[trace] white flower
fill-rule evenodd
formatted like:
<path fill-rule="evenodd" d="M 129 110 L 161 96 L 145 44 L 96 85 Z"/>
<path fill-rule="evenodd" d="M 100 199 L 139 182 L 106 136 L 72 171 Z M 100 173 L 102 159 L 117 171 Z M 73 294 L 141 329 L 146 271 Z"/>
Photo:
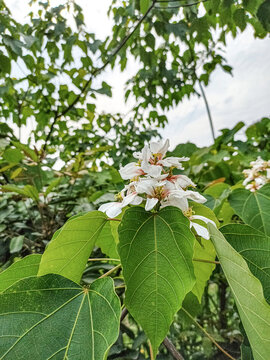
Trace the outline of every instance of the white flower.
<path fill-rule="evenodd" d="M 210 223 L 214 225 L 216 228 L 216 226 L 215 222 L 203 216 L 197 215 L 192 215 L 189 217 L 190 221 L 190 228 L 194 228 L 197 234 L 207 240 L 211 239 L 210 238 L 210 235 L 207 229 L 203 226 L 197 223 L 192 221 L 197 219 L 202 221 L 206 223 Z"/>
<path fill-rule="evenodd" d="M 155 208 L 157 209 L 169 206 L 173 206 L 179 208 L 188 217 L 192 214 L 189 204 L 189 200 L 202 203 L 207 200 L 197 192 L 188 190 L 188 187 L 196 187 L 192 180 L 185 175 L 173 175 L 172 171 L 175 168 L 182 169 L 182 163 L 180 162 L 190 160 L 185 157 L 166 157 L 166 153 L 169 147 L 169 139 L 164 142 L 151 142 L 149 146 L 145 145 L 141 152 L 134 153 L 134 157 L 138 159 L 138 162 L 133 162 L 126 165 L 120 169 L 121 177 L 125 180 L 130 180 L 130 182 L 117 196 L 118 201 L 101 205 L 99 210 L 105 212 L 110 217 L 114 217 L 120 214 L 123 208 L 129 205 L 138 205 L 145 201 L 145 210 L 150 211 Z M 193 225 L 198 231 L 198 235 L 204 231 L 204 237 L 206 230 L 200 229 L 200 225 L 197 224 Z"/>
<path fill-rule="evenodd" d="M 135 178 L 136 177 L 142 175 L 144 175 L 144 171 L 142 169 L 137 163 L 133 162 L 131 163 L 130 163 L 121 168 L 120 168 L 119 172 L 122 178 L 122 179 L 126 180 Z"/>
<path fill-rule="evenodd" d="M 244 174 L 246 178 L 243 182 L 243 184 L 245 188 L 253 192 L 254 192 L 259 189 L 265 184 L 270 182 L 270 160 L 266 161 L 258 157 L 257 160 L 253 161 L 250 163 L 251 167 L 251 169 L 247 169 L 243 170 L 243 174 Z"/>
<path fill-rule="evenodd" d="M 179 208 L 184 212 L 188 211 L 189 208 L 188 199 L 195 201 L 196 202 L 203 203 L 207 200 L 202 195 L 197 192 L 192 191 L 188 190 L 178 189 L 168 189 L 168 193 L 167 198 L 166 200 L 161 202 L 162 206 L 160 207 L 170 206 L 174 206 Z"/>
<path fill-rule="evenodd" d="M 167 158 L 159 160 L 158 163 L 166 167 L 173 167 L 182 170 L 184 169 L 181 163 L 181 161 L 187 161 L 190 159 L 186 157 L 180 157 L 182 158 L 176 157 L 167 157 Z"/>
<path fill-rule="evenodd" d="M 163 145 L 163 142 L 151 142 L 149 146 L 146 145 L 143 149 L 143 151 L 141 152 L 137 152 L 133 153 L 133 156 L 138 159 L 141 160 L 142 160 L 145 155 L 146 155 L 148 159 L 149 159 L 156 156 L 160 158 L 160 159 L 164 157 L 169 147 L 169 140 L 167 139 Z"/>
<path fill-rule="evenodd" d="M 157 203 L 167 196 L 167 190 L 165 187 L 167 181 L 157 181 L 156 179 L 146 178 L 147 179 L 143 179 L 136 184 L 135 187 L 138 194 L 144 193 L 148 197 L 146 198 L 145 211 L 149 211 L 153 209 Z"/>
<path fill-rule="evenodd" d="M 119 215 L 122 211 L 122 209 L 123 207 L 121 202 L 109 202 L 111 203 L 106 203 L 100 206 L 98 210 L 102 212 L 105 212 L 106 214 L 109 218 L 113 218 Z"/>
<path fill-rule="evenodd" d="M 175 186 L 181 187 L 179 188 L 185 189 L 190 186 L 195 188 L 196 186 L 196 184 L 189 178 L 185 175 L 181 175 L 183 174 L 179 175 L 172 175 L 168 177 L 168 181 L 172 182 L 173 183 L 177 185 Z"/>
<path fill-rule="evenodd" d="M 100 206 L 98 210 L 106 213 L 108 217 L 113 218 L 117 216 L 121 213 L 123 208 L 130 204 L 135 205 L 140 205 L 143 200 L 134 189 L 134 187 L 133 183 L 131 183 L 122 190 L 117 196 L 119 200 L 120 201 L 106 203 Z M 125 193 L 126 191 L 127 195 L 125 197 Z"/>

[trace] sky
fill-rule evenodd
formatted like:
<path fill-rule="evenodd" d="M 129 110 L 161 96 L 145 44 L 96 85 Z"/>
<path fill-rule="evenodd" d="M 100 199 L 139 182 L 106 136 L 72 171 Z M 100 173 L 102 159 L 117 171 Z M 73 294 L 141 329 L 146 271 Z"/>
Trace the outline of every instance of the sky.
<path fill-rule="evenodd" d="M 252 29 L 249 29 L 239 35 L 234 39 L 228 38 L 225 56 L 229 65 L 233 67 L 233 77 L 219 69 L 214 71 L 210 79 L 210 83 L 205 89 L 212 115 L 216 137 L 222 128 L 232 128 L 237 122 L 242 121 L 249 125 L 265 116 L 270 116 L 270 37 L 263 39 L 254 39 Z M 212 140 L 208 119 L 203 99 L 194 95 L 190 99 L 186 99 L 171 110 L 165 113 L 170 121 L 160 132 L 164 138 L 169 138 L 172 148 L 180 143 L 190 141 L 200 146 L 206 146 L 211 144 Z M 126 113 L 130 109 L 131 103 L 125 104 L 124 99 L 124 84 L 135 72 L 138 65 L 134 61 L 130 61 L 126 70 L 122 73 L 116 68 L 112 70 L 108 69 L 102 74 L 101 80 L 105 80 L 113 87 L 113 98 L 99 96 L 97 102 L 98 111 Z M 86 26 L 89 31 L 95 32 L 98 38 L 103 39 L 111 33 L 112 20 L 108 18 L 107 13 L 111 0 L 94 1 L 88 0 L 77 0 L 78 4 L 83 8 Z M 29 11 L 26 0 L 5 0 L 17 21 L 25 22 L 25 17 Z M 52 0 L 52 4 L 60 4 L 61 0 Z"/>

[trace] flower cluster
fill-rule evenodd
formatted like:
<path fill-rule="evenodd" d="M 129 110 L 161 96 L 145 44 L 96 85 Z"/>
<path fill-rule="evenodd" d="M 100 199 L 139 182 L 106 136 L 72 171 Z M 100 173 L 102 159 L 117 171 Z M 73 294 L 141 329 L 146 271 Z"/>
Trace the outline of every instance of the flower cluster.
<path fill-rule="evenodd" d="M 264 185 L 267 183 L 270 183 L 270 160 L 266 161 L 258 157 L 256 161 L 253 161 L 249 164 L 251 165 L 251 169 L 247 169 L 243 170 L 243 172 L 246 178 L 243 182 L 243 184 L 245 188 L 253 192 L 254 192 L 259 189 Z"/>
<path fill-rule="evenodd" d="M 196 186 L 186 175 L 173 175 L 173 169 L 183 169 L 182 162 L 190 160 L 186 157 L 165 157 L 167 151 L 169 147 L 169 140 L 167 139 L 164 144 L 161 142 L 153 142 L 145 146 L 141 152 L 135 152 L 134 157 L 137 161 L 128 164 L 120 169 L 120 174 L 123 179 L 131 182 L 116 196 L 116 201 L 104 204 L 100 206 L 99 210 L 106 213 L 110 217 L 114 217 L 119 215 L 124 207 L 128 205 L 139 205 L 145 200 L 145 210 L 148 211 L 154 209 L 158 210 L 167 206 L 174 206 L 182 210 L 183 214 L 190 219 L 190 227 L 194 227 L 198 235 L 199 235 L 209 240 L 209 233 L 205 227 L 191 221 L 197 219 L 207 222 L 215 223 L 212 221 L 202 216 L 194 215 L 192 210 L 189 206 L 188 200 L 192 200 L 199 203 L 203 203 L 207 200 L 199 193 L 188 189 Z"/>

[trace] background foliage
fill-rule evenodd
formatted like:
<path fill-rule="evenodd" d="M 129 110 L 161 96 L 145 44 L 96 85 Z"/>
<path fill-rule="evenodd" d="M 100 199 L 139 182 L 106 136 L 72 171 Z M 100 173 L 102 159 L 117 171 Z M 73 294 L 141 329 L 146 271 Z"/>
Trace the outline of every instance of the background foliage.
<path fill-rule="evenodd" d="M 1 191 L 0 214 L 0 262 L 2 271 L 26 255 L 42 253 L 56 231 L 74 215 L 97 209 L 100 204 L 114 199 L 114 195 L 124 186 L 117 169 L 132 159 L 132 153 L 152 138 L 158 137 L 158 128 L 167 124 L 166 111 L 180 103 L 183 98 L 197 92 L 196 85 L 207 86 L 212 72 L 219 66 L 228 73 L 232 71 L 219 47 L 225 46 L 228 35 L 236 36 L 248 26 L 252 26 L 256 37 L 265 37 L 269 31 L 269 1 L 249 0 L 235 2 L 230 0 L 209 0 L 201 4 L 153 1 L 114 1 L 109 10 L 114 20 L 112 34 L 102 42 L 85 28 L 82 9 L 73 1 L 52 8 L 49 3 L 32 1 L 36 5 L 24 24 L 16 22 L 4 2 L 0 1 L 0 174 Z M 239 140 L 238 133 L 245 126 L 241 121 L 232 129 L 224 129 L 211 146 L 202 148 L 191 143 L 179 144 L 170 155 L 191 157 L 186 163 L 184 173 L 192 178 L 207 199 L 206 206 L 213 210 L 229 243 L 239 252 L 244 250 L 237 247 L 227 234 L 232 226 L 235 230 L 248 226 L 255 232 L 263 230 L 248 221 L 254 217 L 240 212 L 233 202 L 243 179 L 242 170 L 260 155 L 264 159 L 270 159 L 270 119 L 266 117 L 245 129 L 246 140 Z M 202 294 L 201 305 L 192 293 L 188 302 L 178 314 L 170 330 L 170 338 L 186 359 L 224 359 L 224 354 L 215 347 L 205 332 L 236 358 L 240 357 L 241 343 L 243 353 L 249 349 L 234 301 L 221 267 L 218 263 Z M 107 66 L 120 66 L 123 72 L 131 56 L 140 61 L 140 70 L 126 84 L 126 99 L 132 96 L 137 100 L 127 116 L 96 111 L 96 94 L 112 96 L 111 84 L 99 80 L 99 76 Z M 129 315 L 121 324 L 119 338 L 110 350 L 109 359 L 143 359 L 149 357 L 149 346 L 142 330 Z M 88 284 L 113 267 L 112 262 L 89 261 L 83 274 L 82 283 Z M 114 247 L 89 244 L 90 258 L 117 257 Z M 28 125 L 31 120 L 35 125 L 26 144 L 21 142 L 22 125 Z M 123 293 L 121 272 L 115 272 L 114 279 L 120 299 Z M 171 359 L 166 349 L 162 346 L 158 359 Z M 255 273 L 263 285 L 268 278 Z M 116 229 L 104 227 L 103 231 L 115 233 Z M 244 257 L 253 274 L 250 262 Z M 256 236 L 270 236 L 268 232 Z M 39 264 L 39 254 L 34 259 Z M 72 226 L 72 219 L 65 226 Z M 64 161 L 60 167 L 58 159 Z"/>

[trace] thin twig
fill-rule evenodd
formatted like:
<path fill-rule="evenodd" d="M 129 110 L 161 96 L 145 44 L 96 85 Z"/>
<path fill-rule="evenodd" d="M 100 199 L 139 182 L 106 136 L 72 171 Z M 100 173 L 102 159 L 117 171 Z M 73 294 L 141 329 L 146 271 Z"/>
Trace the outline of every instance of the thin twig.
<path fill-rule="evenodd" d="M 150 352 L 149 356 L 150 354 L 150 360 L 155 360 L 155 359 L 152 347 L 150 340 L 148 340 L 149 352 Z"/>
<path fill-rule="evenodd" d="M 196 69 L 196 65 L 195 60 L 194 53 L 193 49 L 192 49 L 189 41 L 186 41 L 190 51 L 191 57 L 194 63 L 193 69 L 196 80 L 198 81 L 201 92 L 206 108 L 210 125 L 212 137 L 215 142 L 215 138 L 213 120 L 211 114 L 210 109 L 206 95 L 203 88 L 200 80 L 197 75 Z M 208 1 L 206 0 L 201 0 L 204 1 Z"/>
<path fill-rule="evenodd" d="M 121 219 L 113 218 L 112 218 L 108 218 L 107 221 L 119 221 L 120 223 Z"/>
<path fill-rule="evenodd" d="M 107 258 L 90 258 L 87 260 L 92 262 L 97 261 L 115 261 L 120 262 L 120 261 L 119 259 Z"/>
<path fill-rule="evenodd" d="M 103 278 L 109 275 L 121 267 L 121 264 L 119 264 L 113 268 L 99 277 L 100 278 L 98 279 Z"/>
<path fill-rule="evenodd" d="M 202 0 L 197 2 L 185 4 L 181 4 L 174 6 L 166 6 L 168 7 L 160 6 L 155 6 L 156 9 L 166 9 L 164 10 L 170 9 L 174 9 L 184 7 L 189 7 L 203 3 L 208 1 L 210 0 Z M 167 4 L 171 2 L 172 1 L 157 1 L 157 3 L 167 3 Z M 181 2 L 179 0 L 177 1 Z"/>
<path fill-rule="evenodd" d="M 132 31 L 127 35 L 124 38 L 108 58 L 106 62 L 100 67 L 93 70 L 90 76 L 90 77 L 82 88 L 80 92 L 70 105 L 60 113 L 56 112 L 49 132 L 46 137 L 45 142 L 43 148 L 44 152 L 46 151 L 47 145 L 50 138 L 52 134 L 54 127 L 54 126 L 59 118 L 63 116 L 75 106 L 82 96 L 95 76 L 99 74 L 100 72 L 104 70 L 111 61 L 124 46 L 127 42 L 132 36 L 154 7 L 157 0 L 153 0 L 152 4 L 151 5 L 146 12 L 140 19 L 134 27 Z"/>
<path fill-rule="evenodd" d="M 120 321 L 121 322 L 124 320 L 128 313 L 128 312 L 127 308 L 124 308 L 121 314 Z"/>
<path fill-rule="evenodd" d="M 213 141 L 215 141 L 215 136 L 213 122 L 209 106 L 208 101 L 206 97 L 206 95 L 201 83 L 202 82 L 198 79 L 199 86 L 201 91 L 201 93 L 203 97 L 205 104 L 208 116 L 211 129 L 211 133 L 213 138 Z"/>
<path fill-rule="evenodd" d="M 184 360 L 183 356 L 179 353 L 173 344 L 168 338 L 167 336 L 163 341 L 163 344 L 167 349 L 173 357 L 174 359 L 179 360 Z"/>
<path fill-rule="evenodd" d="M 120 286 L 116 286 L 115 289 L 121 289 L 126 287 L 126 285 L 118 285 Z"/>
<path fill-rule="evenodd" d="M 157 3 L 168 3 L 181 2 L 186 0 L 157 0 Z"/>
<path fill-rule="evenodd" d="M 226 350 L 222 348 L 208 332 L 197 322 L 189 312 L 182 307 L 182 309 L 187 315 L 200 329 L 211 341 L 215 346 L 229 358 L 232 360 L 237 360 L 229 354 Z"/>
<path fill-rule="evenodd" d="M 193 258 L 193 261 L 204 262 L 205 263 L 220 264 L 220 262 L 218 261 L 214 261 L 203 259 L 201 259 Z"/>

